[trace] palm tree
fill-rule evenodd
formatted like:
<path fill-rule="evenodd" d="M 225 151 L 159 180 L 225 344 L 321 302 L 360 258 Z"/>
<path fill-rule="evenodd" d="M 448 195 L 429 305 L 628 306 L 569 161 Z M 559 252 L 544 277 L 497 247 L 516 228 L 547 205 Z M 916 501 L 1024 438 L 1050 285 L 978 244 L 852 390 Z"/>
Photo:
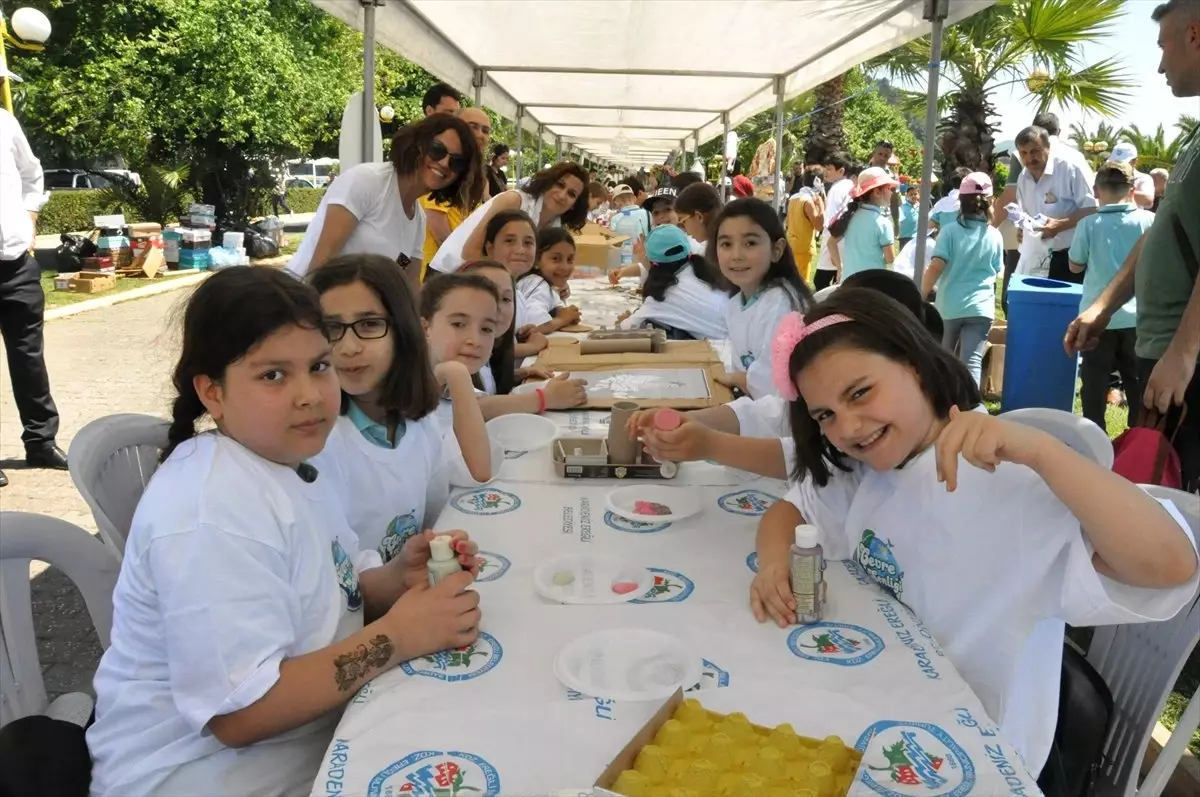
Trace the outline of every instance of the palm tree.
<path fill-rule="evenodd" d="M 1177 124 L 1183 137 L 1190 136 L 1200 124 L 1200 119 L 1194 116 L 1182 114 Z"/>
<path fill-rule="evenodd" d="M 994 107 L 990 103 L 991 91 L 1006 85 L 1023 84 L 1038 101 L 1038 113 L 1056 105 L 1081 108 L 1108 117 L 1123 107 L 1131 79 L 1114 57 L 1089 65 L 1082 62 L 1082 45 L 1104 39 L 1122 14 L 1123 0 L 1094 0 L 1088 4 L 1072 0 L 1000 0 L 994 5 L 944 31 L 941 76 L 952 88 L 939 102 L 950 111 L 939 124 L 940 146 L 947 172 L 961 166 L 988 171 L 993 164 Z M 931 42 L 926 36 L 872 61 L 870 67 L 896 79 L 924 83 L 931 54 Z M 909 93 L 910 101 L 923 100 L 923 94 Z"/>
<path fill-rule="evenodd" d="M 1068 138 L 1075 146 L 1088 160 L 1095 169 L 1111 154 L 1112 149 L 1120 138 L 1121 130 L 1110 125 L 1105 121 L 1100 121 L 1095 131 L 1089 131 L 1084 126 L 1077 124 L 1072 124 Z"/>
<path fill-rule="evenodd" d="M 813 93 L 813 106 L 818 109 L 809 119 L 808 131 L 804 144 L 805 163 L 826 164 L 828 156 L 834 152 L 845 149 L 845 136 L 843 128 L 844 106 L 844 75 L 839 75 L 818 86 Z"/>
<path fill-rule="evenodd" d="M 1138 152 L 1138 170 L 1145 172 L 1155 168 L 1172 168 L 1179 154 L 1185 135 L 1181 134 L 1168 144 L 1165 138 L 1164 126 L 1159 124 L 1153 134 L 1143 133 L 1135 123 L 1120 131 L 1121 139 L 1134 145 Z"/>
<path fill-rule="evenodd" d="M 101 191 L 98 200 L 100 208 L 109 213 L 125 213 L 141 221 L 153 221 L 165 226 L 183 214 L 187 197 L 186 185 L 189 179 L 189 168 L 185 163 L 171 167 L 145 166 L 140 170 L 142 184 L 137 184 L 124 175 L 104 172 L 97 173 L 108 181 L 109 185 Z"/>

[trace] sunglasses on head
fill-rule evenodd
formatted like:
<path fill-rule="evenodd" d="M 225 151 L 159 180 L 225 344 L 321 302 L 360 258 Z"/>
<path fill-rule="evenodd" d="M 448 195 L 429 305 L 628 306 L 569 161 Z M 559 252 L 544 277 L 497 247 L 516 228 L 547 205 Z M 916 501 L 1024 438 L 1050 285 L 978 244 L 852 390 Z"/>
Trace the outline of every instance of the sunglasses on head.
<path fill-rule="evenodd" d="M 459 153 L 450 153 L 444 143 L 439 140 L 435 139 L 429 143 L 426 154 L 434 163 L 439 163 L 448 158 L 449 167 L 452 171 L 457 173 L 462 171 L 467 166 L 467 157 Z"/>

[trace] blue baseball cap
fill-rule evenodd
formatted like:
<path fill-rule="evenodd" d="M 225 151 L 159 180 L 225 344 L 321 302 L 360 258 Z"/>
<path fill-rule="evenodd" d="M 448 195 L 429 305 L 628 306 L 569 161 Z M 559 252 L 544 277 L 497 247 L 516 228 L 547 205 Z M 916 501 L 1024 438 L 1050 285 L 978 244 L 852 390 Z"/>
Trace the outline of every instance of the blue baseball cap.
<path fill-rule="evenodd" d="M 646 238 L 645 245 L 646 256 L 652 264 L 673 264 L 685 261 L 690 258 L 691 252 L 690 242 L 685 232 L 676 225 L 664 224 L 653 229 Z"/>

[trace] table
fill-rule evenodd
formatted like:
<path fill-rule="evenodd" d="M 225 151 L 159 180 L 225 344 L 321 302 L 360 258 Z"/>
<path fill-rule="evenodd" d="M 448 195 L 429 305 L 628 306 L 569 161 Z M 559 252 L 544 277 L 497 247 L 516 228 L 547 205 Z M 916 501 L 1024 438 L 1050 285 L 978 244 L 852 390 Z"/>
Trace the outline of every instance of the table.
<path fill-rule="evenodd" d="M 702 513 L 674 524 L 632 524 L 605 512 L 605 498 L 616 482 L 541 483 L 506 479 L 480 489 L 455 491 L 436 528 L 467 528 L 480 546 L 484 564 L 477 587 L 483 611 L 482 633 L 473 646 L 411 661 L 365 685 L 348 704 L 311 793 L 315 796 L 583 795 L 612 758 L 656 710 L 659 703 L 616 703 L 567 691 L 553 675 L 552 660 L 574 638 L 600 629 L 638 627 L 669 632 L 689 644 L 703 662 L 703 676 L 692 692 L 712 711 L 741 711 L 758 724 L 792 723 L 799 733 L 820 738 L 832 734 L 865 750 L 864 766 L 852 788 L 853 795 L 1036 795 L 1039 790 L 1011 747 L 1001 740 L 977 699 L 917 618 L 872 583 L 854 563 L 828 563 L 829 607 L 823 624 L 783 629 L 753 621 L 747 596 L 755 565 L 754 538 L 758 517 L 784 492 L 782 483 L 764 479 L 728 486 L 693 484 L 705 504 Z M 531 571 L 546 558 L 586 549 L 652 568 L 656 587 L 634 603 L 612 606 L 563 606 L 546 603 L 533 592 Z"/>

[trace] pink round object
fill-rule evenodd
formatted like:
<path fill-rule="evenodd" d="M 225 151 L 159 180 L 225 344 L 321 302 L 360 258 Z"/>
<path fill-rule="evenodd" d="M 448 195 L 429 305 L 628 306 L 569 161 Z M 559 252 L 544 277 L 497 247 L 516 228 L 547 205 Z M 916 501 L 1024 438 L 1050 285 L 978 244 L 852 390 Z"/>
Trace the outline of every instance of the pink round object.
<path fill-rule="evenodd" d="M 638 589 L 638 584 L 635 582 L 617 582 L 612 585 L 612 592 L 619 594 L 627 594 Z"/>
<path fill-rule="evenodd" d="M 675 410 L 670 408 L 665 408 L 658 411 L 654 417 L 654 425 L 656 429 L 663 431 L 669 431 L 677 429 L 683 423 L 683 418 L 682 414 Z"/>

